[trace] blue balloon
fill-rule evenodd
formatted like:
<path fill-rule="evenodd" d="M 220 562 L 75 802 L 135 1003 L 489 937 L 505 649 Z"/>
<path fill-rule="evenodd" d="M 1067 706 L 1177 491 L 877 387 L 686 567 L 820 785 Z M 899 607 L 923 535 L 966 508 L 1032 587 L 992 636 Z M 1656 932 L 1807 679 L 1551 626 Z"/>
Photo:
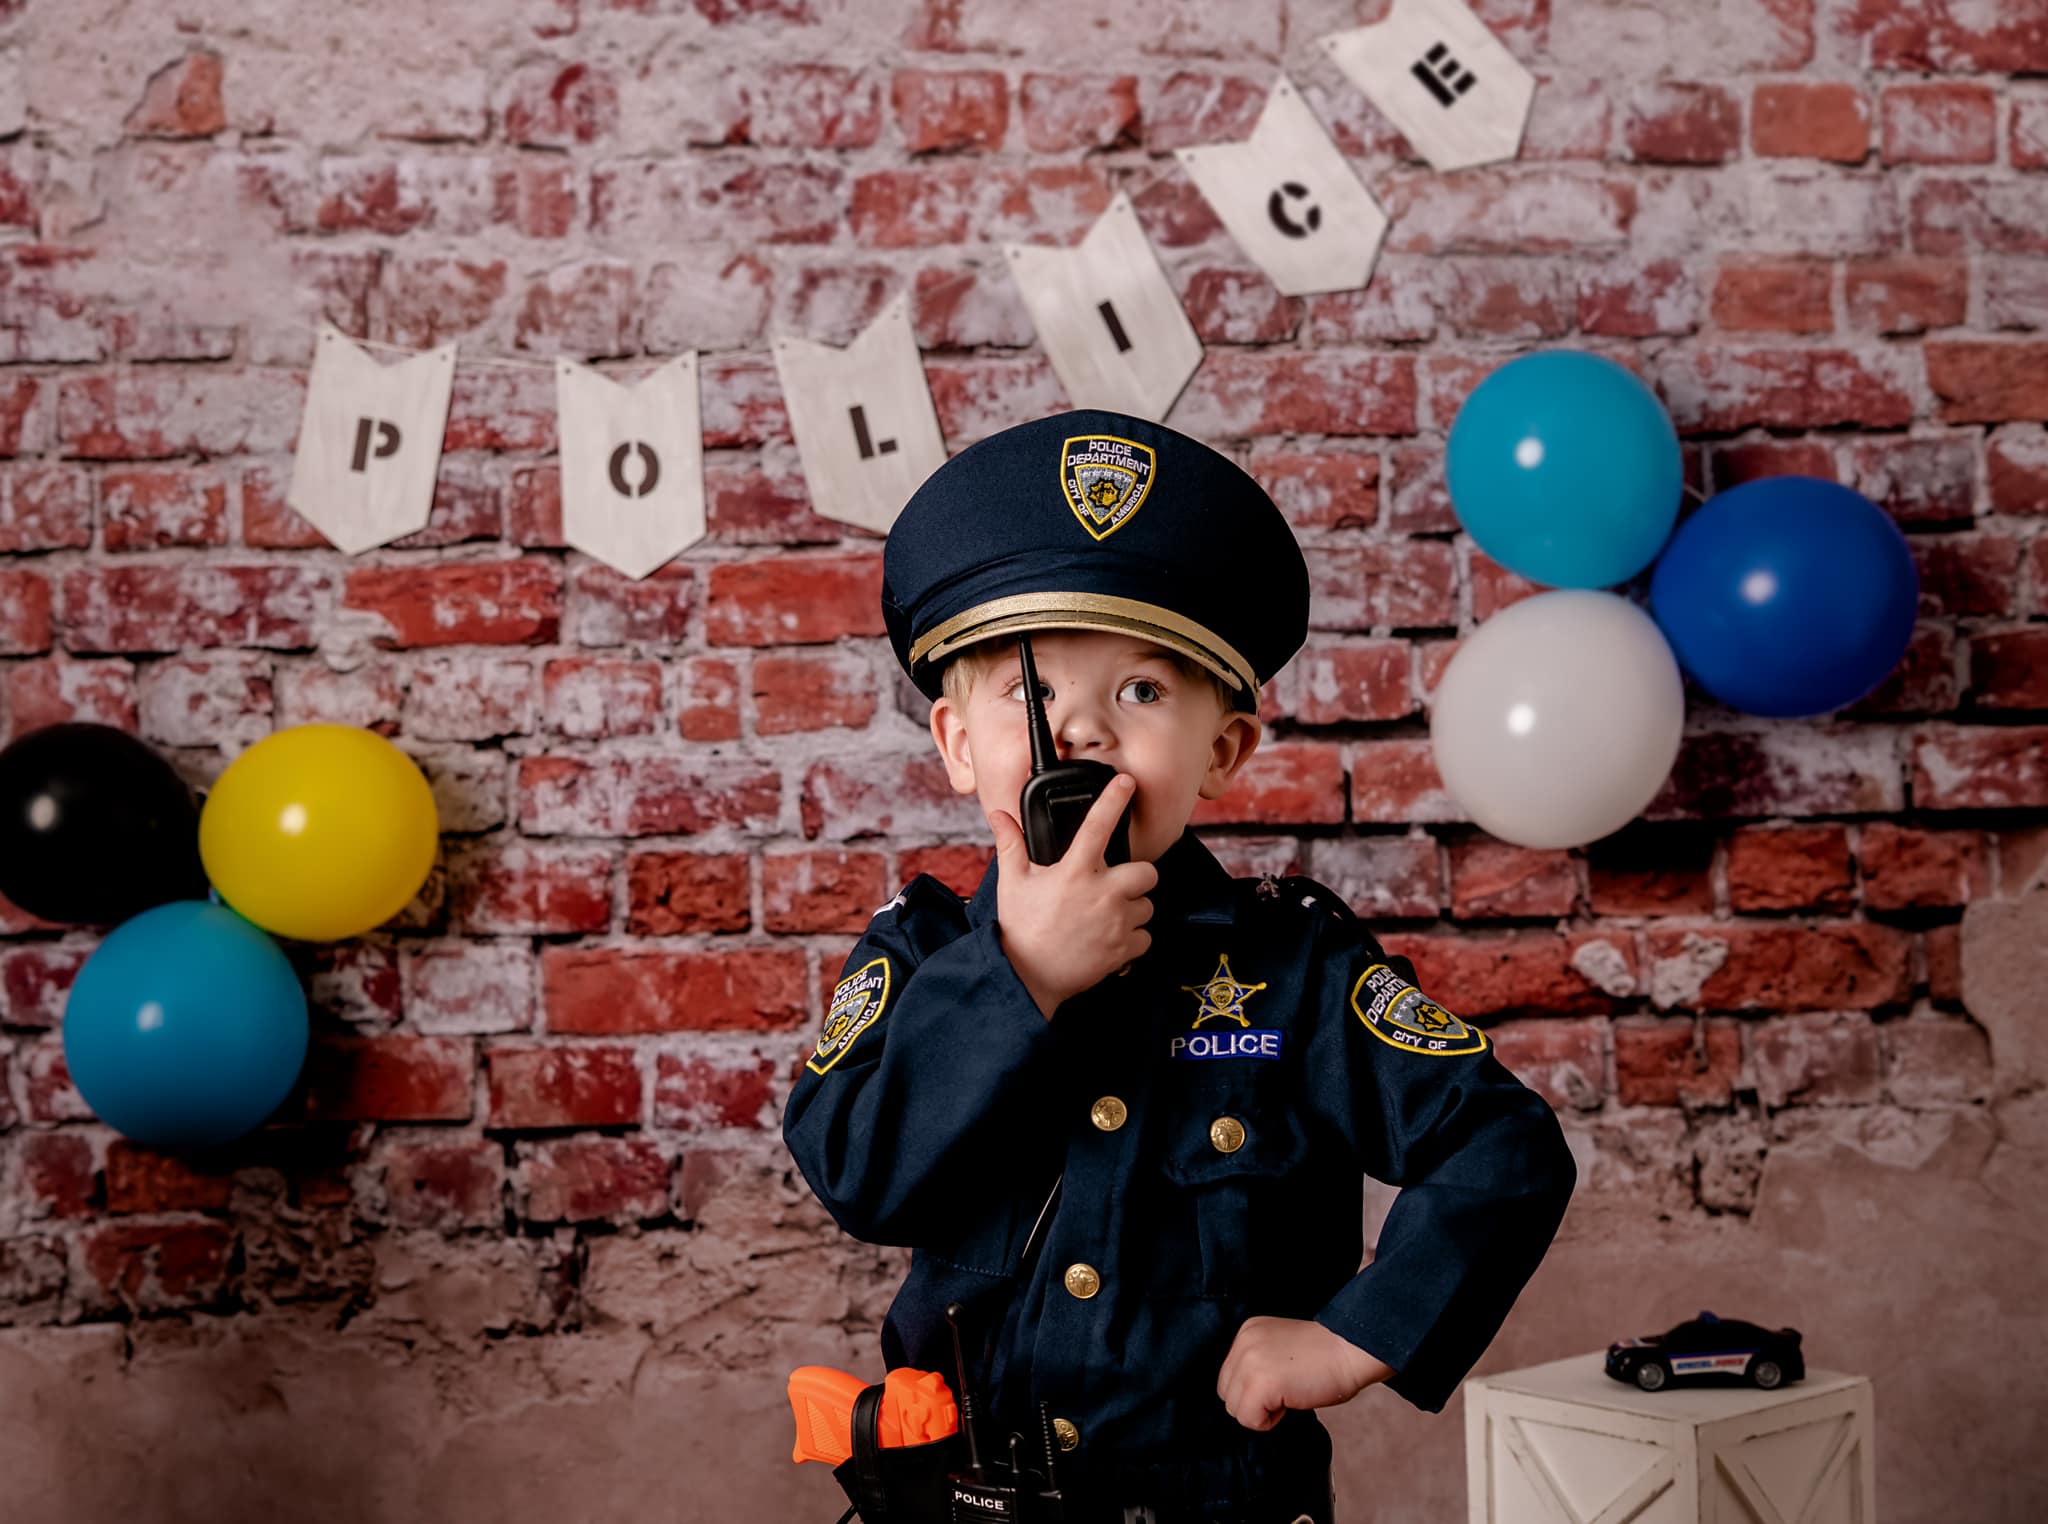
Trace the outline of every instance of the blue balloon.
<path fill-rule="evenodd" d="M 131 918 L 111 931 L 81 969 L 68 996 L 63 1023 L 64 1051 L 72 1082 L 99 1118 L 130 1139 L 162 1148 L 204 1148 L 240 1137 L 265 1120 L 294 1087 L 308 1047 L 308 1009 L 296 973 L 271 936 L 226 907 L 189 899 L 167 903 Z"/>
<path fill-rule="evenodd" d="M 1808 716 L 1829 712 L 1864 696 L 1891 672 L 1911 641 L 1918 599 L 1918 577 L 1906 539 L 1887 514 L 1863 496 L 1831 481 L 1785 475 L 1750 482 L 1714 496 L 1681 525 L 1652 574 L 1650 608 L 1683 667 L 1713 696 L 1731 707 L 1763 716 Z"/>
<path fill-rule="evenodd" d="M 1648 387 L 1622 365 L 1581 351 L 1551 350 L 1519 357 L 1493 372 L 1470 394 L 1453 422 L 1446 449 L 1447 480 L 1456 514 L 1483 551 L 1510 571 L 1554 587 L 1601 588 L 1624 582 L 1650 564 L 1671 532 L 1684 486 L 1677 433 L 1665 408 Z"/>

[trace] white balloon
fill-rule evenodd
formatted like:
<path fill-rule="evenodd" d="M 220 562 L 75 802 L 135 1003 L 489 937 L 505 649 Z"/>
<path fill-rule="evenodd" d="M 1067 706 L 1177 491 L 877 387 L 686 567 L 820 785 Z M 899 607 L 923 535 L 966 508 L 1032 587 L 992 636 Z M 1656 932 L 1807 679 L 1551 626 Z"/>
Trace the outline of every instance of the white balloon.
<path fill-rule="evenodd" d="M 1577 846 L 1607 835 L 1632 819 L 1658 792 L 1678 753 L 1684 720 L 1683 680 L 1676 659 L 1652 618 L 1622 597 L 1600 590 L 1555 590 L 1530 597 L 1489 618 L 1462 644 L 1440 681 L 1430 727 L 1435 762 L 1446 787 L 1475 822 L 1501 840 L 1544 849 Z"/>

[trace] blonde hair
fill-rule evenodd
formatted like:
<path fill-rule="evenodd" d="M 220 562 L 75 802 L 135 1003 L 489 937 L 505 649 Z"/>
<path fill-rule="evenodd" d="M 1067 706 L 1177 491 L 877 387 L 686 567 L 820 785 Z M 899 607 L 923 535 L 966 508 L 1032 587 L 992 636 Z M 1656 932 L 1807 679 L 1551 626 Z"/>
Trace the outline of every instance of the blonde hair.
<path fill-rule="evenodd" d="M 974 686 L 996 662 L 1015 651 L 1017 643 L 1015 637 L 999 637 L 967 646 L 947 662 L 941 673 L 942 692 L 956 704 L 964 704 Z M 1203 664 L 1177 651 L 1164 647 L 1155 647 L 1155 654 L 1172 664 L 1179 673 L 1190 682 L 1205 681 L 1223 711 L 1228 714 L 1235 706 L 1234 694 L 1220 677 Z"/>

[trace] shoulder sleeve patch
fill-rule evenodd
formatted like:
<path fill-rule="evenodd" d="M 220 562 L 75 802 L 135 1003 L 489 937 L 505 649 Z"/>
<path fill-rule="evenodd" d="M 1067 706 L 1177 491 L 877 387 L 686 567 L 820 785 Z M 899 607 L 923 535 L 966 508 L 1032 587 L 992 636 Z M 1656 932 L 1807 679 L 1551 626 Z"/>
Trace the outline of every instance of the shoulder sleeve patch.
<path fill-rule="evenodd" d="M 833 1067 L 861 1034 L 881 1018 L 891 989 L 891 967 L 887 956 L 878 956 L 844 977 L 834 989 L 817 1048 L 806 1067 L 821 1076 Z"/>
<path fill-rule="evenodd" d="M 1349 995 L 1352 1009 L 1370 1032 L 1387 1044 L 1407 1051 L 1438 1056 L 1481 1052 L 1489 1045 L 1485 1034 L 1427 998 L 1384 962 L 1373 962 L 1360 974 Z"/>

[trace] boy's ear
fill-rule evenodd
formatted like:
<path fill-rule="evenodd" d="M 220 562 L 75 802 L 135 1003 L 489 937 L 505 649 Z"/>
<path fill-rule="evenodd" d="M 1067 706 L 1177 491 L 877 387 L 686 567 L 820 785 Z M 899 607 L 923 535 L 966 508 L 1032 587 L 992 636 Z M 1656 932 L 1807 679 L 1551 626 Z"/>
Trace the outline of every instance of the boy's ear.
<path fill-rule="evenodd" d="M 1220 798 L 1226 791 L 1234 775 L 1257 748 L 1263 736 L 1262 722 L 1253 714 L 1234 710 L 1225 719 L 1213 742 L 1209 764 L 1199 790 L 1199 796 L 1208 799 Z"/>
<path fill-rule="evenodd" d="M 929 720 L 932 737 L 946 768 L 950 784 L 957 793 L 965 795 L 977 792 L 966 726 L 959 707 L 950 696 L 942 696 L 933 702 Z"/>

